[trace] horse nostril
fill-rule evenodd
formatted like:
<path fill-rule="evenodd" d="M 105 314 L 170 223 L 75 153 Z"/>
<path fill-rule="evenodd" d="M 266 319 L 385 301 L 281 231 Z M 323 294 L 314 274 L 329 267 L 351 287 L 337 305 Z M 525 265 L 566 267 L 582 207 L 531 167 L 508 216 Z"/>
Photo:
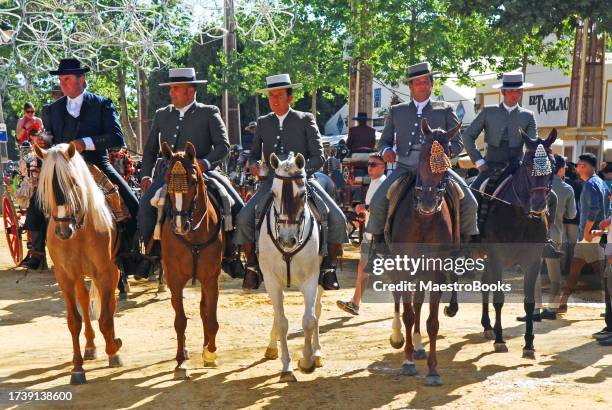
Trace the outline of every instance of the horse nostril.
<path fill-rule="evenodd" d="M 56 226 L 55 229 L 55 233 L 57 236 L 61 236 L 61 230 L 59 226 Z"/>

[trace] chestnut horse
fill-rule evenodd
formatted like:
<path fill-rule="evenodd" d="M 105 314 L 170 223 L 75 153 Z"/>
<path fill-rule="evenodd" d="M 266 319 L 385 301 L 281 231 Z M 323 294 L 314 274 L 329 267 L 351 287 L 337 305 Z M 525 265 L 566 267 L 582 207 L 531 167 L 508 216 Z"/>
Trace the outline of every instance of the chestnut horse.
<path fill-rule="evenodd" d="M 70 384 L 86 384 L 83 360 L 93 360 L 97 356 L 94 341 L 94 331 L 90 323 L 89 297 L 84 280 L 85 276 L 91 277 L 94 299 L 99 298 L 99 316 L 99 327 L 105 339 L 110 368 L 122 366 L 118 352 L 122 344 L 120 339 L 115 338 L 114 319 L 116 304 L 115 292 L 119 279 L 119 271 L 113 260 L 117 250 L 117 233 L 110 208 L 106 204 L 105 196 L 95 182 L 83 158 L 71 143 L 56 145 L 47 151 L 35 145 L 36 155 L 43 161 L 37 193 L 43 209 L 49 218 L 47 233 L 47 246 L 54 265 L 55 276 L 66 302 L 68 325 L 72 336 L 73 348 L 73 365 Z M 85 356 L 81 355 L 79 338 L 83 321 L 85 325 Z M 83 318 L 78 311 L 77 300 L 81 307 Z"/>
<path fill-rule="evenodd" d="M 200 314 L 204 329 L 203 360 L 206 366 L 216 366 L 216 347 L 215 340 L 219 325 L 217 319 L 217 304 L 219 292 L 218 280 L 220 275 L 223 250 L 223 234 L 221 219 L 208 195 L 204 176 L 198 163 L 194 146 L 188 142 L 184 152 L 174 153 L 166 142 L 162 144 L 162 154 L 168 162 L 166 178 L 170 208 L 169 213 L 162 226 L 161 237 L 162 263 L 166 281 L 171 292 L 171 299 L 175 314 L 174 324 L 177 335 L 177 365 L 174 372 L 175 380 L 188 379 L 188 371 L 185 361 L 189 358 L 185 343 L 185 332 L 187 321 L 183 305 L 183 290 L 188 281 L 198 279 L 201 285 Z"/>
<path fill-rule="evenodd" d="M 448 169 L 450 169 L 450 141 L 459 131 L 461 124 L 446 132 L 441 129 L 432 130 L 425 118 L 420 125 L 425 139 L 421 147 L 415 185 L 400 199 L 389 225 L 391 229 L 386 238 L 390 246 L 391 255 L 401 255 L 416 256 L 415 251 L 416 244 L 426 244 L 426 251 L 452 248 L 456 236 L 450 210 L 445 198 L 448 181 Z M 393 347 L 399 348 L 404 344 L 399 317 L 399 300 L 403 302 L 403 321 L 406 328 L 405 360 L 402 366 L 401 374 L 411 376 L 418 374 L 414 361 L 415 357 L 415 348 L 413 344 L 412 327 L 415 326 L 415 341 L 421 355 L 426 356 L 420 341 L 419 325 L 421 308 L 423 303 L 424 292 L 419 290 L 412 292 L 394 293 L 395 305 L 395 316 L 393 322 L 393 332 L 390 341 Z M 442 382 L 437 370 L 436 342 L 439 326 L 438 313 L 441 294 L 431 290 L 429 302 L 430 312 L 427 321 L 427 331 L 429 338 L 430 349 L 427 362 L 429 370 L 426 380 L 426 385 L 440 385 Z M 418 286 L 420 282 L 446 283 L 445 272 L 440 271 L 421 271 L 407 279 L 414 282 Z M 391 272 L 393 279 L 396 283 L 402 280 L 402 273 Z"/>

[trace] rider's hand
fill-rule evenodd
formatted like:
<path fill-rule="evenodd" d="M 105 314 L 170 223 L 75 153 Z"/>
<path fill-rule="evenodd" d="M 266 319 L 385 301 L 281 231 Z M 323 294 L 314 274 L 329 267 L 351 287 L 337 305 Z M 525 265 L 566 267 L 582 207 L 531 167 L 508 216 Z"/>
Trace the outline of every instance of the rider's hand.
<path fill-rule="evenodd" d="M 79 153 L 82 153 L 86 148 L 85 144 L 82 139 L 77 139 L 73 141 L 72 142 Z"/>
<path fill-rule="evenodd" d="M 388 163 L 394 163 L 396 160 L 396 154 L 393 149 L 388 149 L 384 152 L 383 156 L 383 160 Z"/>
<path fill-rule="evenodd" d="M 251 164 L 250 167 L 251 174 L 256 177 L 259 176 L 259 164 L 255 163 L 256 164 Z"/>
<path fill-rule="evenodd" d="M 477 167 L 477 168 L 480 173 L 484 172 L 488 170 L 488 167 L 486 163 L 484 163 Z"/>
<path fill-rule="evenodd" d="M 140 183 L 141 192 L 144 193 L 148 190 L 150 186 L 152 181 L 150 177 L 143 177 Z"/>
<path fill-rule="evenodd" d="M 366 208 L 365 204 L 358 204 L 355 208 L 356 213 L 358 214 L 362 214 L 366 213 Z"/>

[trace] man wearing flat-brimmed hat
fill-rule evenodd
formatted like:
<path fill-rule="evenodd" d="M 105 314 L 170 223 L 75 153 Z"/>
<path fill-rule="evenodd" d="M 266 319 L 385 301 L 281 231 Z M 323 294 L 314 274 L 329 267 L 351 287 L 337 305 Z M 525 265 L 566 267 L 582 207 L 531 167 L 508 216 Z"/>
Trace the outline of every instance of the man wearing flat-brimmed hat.
<path fill-rule="evenodd" d="M 243 277 L 243 269 L 232 241 L 233 228 L 229 225 L 233 225 L 236 216 L 244 204 L 242 200 L 229 181 L 214 169 L 229 155 L 229 142 L 226 129 L 218 108 L 212 105 L 205 105 L 196 101 L 196 86 L 207 82 L 204 80 L 196 80 L 195 68 L 171 68 L 167 80 L 159 85 L 168 87 L 171 104 L 157 110 L 154 116 L 147 143 L 144 149 L 141 172 L 141 187 L 144 193 L 140 203 L 139 221 L 139 230 L 151 256 L 160 256 L 158 243 L 152 242 L 157 216 L 157 209 L 150 204 L 151 199 L 165 183 L 166 163 L 165 159 L 159 157 L 160 146 L 165 142 L 176 152 L 185 150 L 186 143 L 191 142 L 195 148 L 200 167 L 213 182 L 207 186 L 208 190 L 220 197 L 220 202 L 224 205 L 225 221 L 232 221 L 226 228 L 225 254 L 222 267 L 224 271 L 233 277 Z M 152 179 L 153 168 L 156 176 Z M 156 167 L 158 157 L 160 162 Z"/>
<path fill-rule="evenodd" d="M 434 77 L 439 72 L 432 72 L 429 62 L 423 62 L 409 67 L 407 80 L 412 98 L 410 102 L 401 103 L 390 107 L 379 145 L 384 160 L 389 163 L 397 162 L 397 166 L 373 196 L 370 203 L 370 216 L 366 231 L 372 235 L 372 241 L 375 245 L 377 255 L 386 253 L 384 242 L 384 231 L 389 204 L 387 192 L 394 181 L 407 174 L 416 175 L 421 147 L 425 139 L 421 128 L 422 120 L 426 119 L 432 129 L 440 128 L 446 131 L 452 131 L 456 134 L 450 139 L 450 150 L 453 157 L 457 156 L 464 149 L 459 130 L 460 123 L 453 110 L 453 106 L 443 101 L 432 100 L 431 95 L 434 83 Z M 478 234 L 476 220 L 478 205 L 473 195 L 461 177 L 451 170 L 447 170 L 451 179 L 457 180 L 462 188 L 464 195 L 460 202 L 460 229 L 462 237 L 467 238 Z"/>
<path fill-rule="evenodd" d="M 51 145 L 72 142 L 87 162 L 97 166 L 118 188 L 120 195 L 129 211 L 131 218 L 123 222 L 120 255 L 131 252 L 135 256 L 130 260 L 140 260 L 138 249 L 134 241 L 138 208 L 138 200 L 129 186 L 109 162 L 108 149 L 124 146 L 124 137 L 114 105 L 110 99 L 86 91 L 86 81 L 85 74 L 90 71 L 88 67 L 83 67 L 78 59 L 71 58 L 61 60 L 57 70 L 50 71 L 51 75 L 58 76 L 60 87 L 64 95 L 49 105 L 48 115 L 45 116 L 45 126 Z M 31 222 L 34 228 L 40 226 L 36 221 L 45 218 L 37 201 L 31 201 L 26 224 L 28 230 Z M 24 266 L 34 268 L 41 262 L 40 258 L 36 258 L 37 252 L 44 252 L 44 239 L 41 248 L 34 250 L 33 256 Z"/>
<path fill-rule="evenodd" d="M 293 110 L 290 106 L 293 100 L 292 90 L 303 85 L 292 83 L 288 73 L 266 77 L 267 87 L 257 92 L 267 93 L 272 112 L 259 118 L 249 160 L 253 175 L 260 174 L 257 162 L 263 155 L 269 167 L 269 157 L 273 152 L 284 161 L 291 151 L 295 154 L 301 153 L 306 160 L 307 183 L 313 188 L 329 209 L 328 220 L 327 253 L 321 266 L 320 284 L 327 290 L 339 289 L 335 272 L 337 257 L 341 254 L 342 244 L 347 242 L 346 221 L 343 213 L 334 201 L 312 176 L 324 164 L 323 148 L 319 131 L 312 114 Z M 261 281 L 255 249 L 255 230 L 256 206 L 271 192 L 272 180 L 270 176 L 258 189 L 254 196 L 249 200 L 238 216 L 236 243 L 241 245 L 247 257 L 247 266 L 243 289 L 258 289 Z"/>
<path fill-rule="evenodd" d="M 479 170 L 479 175 L 473 184 L 477 189 L 494 171 L 498 171 L 508 166 L 517 167 L 523 155 L 523 147 L 524 143 L 520 132 L 521 130 L 533 139 L 537 138 L 537 131 L 535 117 L 533 112 L 524 108 L 519 105 L 523 94 L 523 90 L 534 85 L 524 82 L 523 72 L 503 74 L 502 83 L 494 85 L 493 88 L 500 89 L 503 100 L 499 105 L 488 105 L 479 113 L 463 134 L 463 140 L 468 154 Z M 483 130 L 486 144 L 486 152 L 484 158 L 476 147 L 476 140 Z"/>
<path fill-rule="evenodd" d="M 360 150 L 374 150 L 376 142 L 375 139 L 376 134 L 375 129 L 367 125 L 367 121 L 372 119 L 367 116 L 367 113 L 363 112 L 359 112 L 356 117 L 351 118 L 356 121 L 359 125 L 349 128 L 346 144 L 348 148 L 351 152 L 356 152 Z"/>

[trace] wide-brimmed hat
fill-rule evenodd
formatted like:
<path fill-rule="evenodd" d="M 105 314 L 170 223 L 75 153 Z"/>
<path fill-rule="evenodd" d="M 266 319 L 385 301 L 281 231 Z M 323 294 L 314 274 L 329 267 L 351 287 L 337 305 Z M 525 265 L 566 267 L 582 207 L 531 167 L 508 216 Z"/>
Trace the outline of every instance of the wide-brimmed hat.
<path fill-rule="evenodd" d="M 65 59 L 60 60 L 59 68 L 48 72 L 52 75 L 77 75 L 86 73 L 90 71 L 90 67 L 82 67 L 80 61 L 74 58 L 69 58 Z"/>
<path fill-rule="evenodd" d="M 431 71 L 431 66 L 429 62 L 422 62 L 409 66 L 408 71 L 408 75 L 406 79 L 407 82 L 421 77 L 428 76 L 433 76 L 438 75 L 441 73 L 436 71 Z"/>
<path fill-rule="evenodd" d="M 251 121 L 245 128 L 244 130 L 249 130 L 249 129 L 257 127 L 257 122 L 253 121 Z"/>
<path fill-rule="evenodd" d="M 178 84 L 194 84 L 207 83 L 207 80 L 196 80 L 196 73 L 194 68 L 190 67 L 191 68 L 173 68 L 169 69 L 169 74 L 168 78 L 165 83 L 160 83 L 159 86 L 168 86 Z"/>
<path fill-rule="evenodd" d="M 266 77 L 267 88 L 257 90 L 258 93 L 264 93 L 268 92 L 272 90 L 278 89 L 297 88 L 302 87 L 303 83 L 291 83 L 289 74 L 280 74 Z"/>
<path fill-rule="evenodd" d="M 493 85 L 493 88 L 502 90 L 507 89 L 517 89 L 528 88 L 533 86 L 533 84 L 524 82 L 524 76 L 522 72 L 504 73 L 502 79 L 502 83 Z"/>
<path fill-rule="evenodd" d="M 368 117 L 366 112 L 358 112 L 357 116 L 353 117 L 352 120 L 361 121 L 366 121 L 374 119 L 369 117 Z"/>

